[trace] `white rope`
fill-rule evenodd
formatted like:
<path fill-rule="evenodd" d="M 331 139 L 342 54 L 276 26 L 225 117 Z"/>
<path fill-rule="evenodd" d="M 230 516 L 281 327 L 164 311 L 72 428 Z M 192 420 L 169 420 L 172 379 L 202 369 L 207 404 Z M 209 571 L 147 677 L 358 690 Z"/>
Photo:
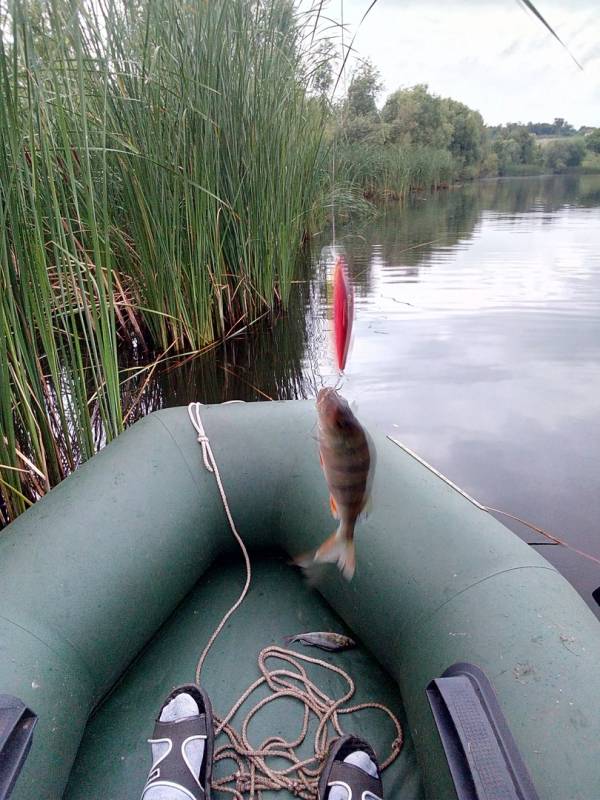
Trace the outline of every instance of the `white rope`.
<path fill-rule="evenodd" d="M 246 581 L 238 599 L 224 616 L 210 638 L 200 657 L 196 669 L 195 679 L 197 684 L 200 685 L 200 673 L 207 655 L 213 643 L 230 617 L 242 603 L 248 591 L 251 580 L 251 566 L 249 556 L 243 541 L 236 528 L 229 506 L 218 467 L 208 437 L 205 432 L 200 413 L 202 403 L 197 402 L 188 404 L 188 414 L 197 434 L 197 440 L 201 445 L 204 465 L 208 471 L 214 474 L 224 508 L 231 530 L 239 544 L 244 558 L 246 570 Z"/>

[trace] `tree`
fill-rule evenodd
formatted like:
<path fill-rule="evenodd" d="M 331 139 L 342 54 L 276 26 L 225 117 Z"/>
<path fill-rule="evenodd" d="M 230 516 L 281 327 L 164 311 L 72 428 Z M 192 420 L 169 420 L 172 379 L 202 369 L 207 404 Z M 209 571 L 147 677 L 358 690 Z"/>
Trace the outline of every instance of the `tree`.
<path fill-rule="evenodd" d="M 346 143 L 351 144 L 360 143 L 376 143 L 383 144 L 383 133 L 381 123 L 375 116 L 363 115 L 361 116 L 351 116 L 343 121 L 343 138 Z"/>
<path fill-rule="evenodd" d="M 588 150 L 595 153 L 600 153 L 600 128 L 599 128 L 586 136 L 585 140 L 585 144 Z"/>
<path fill-rule="evenodd" d="M 354 72 L 348 89 L 347 104 L 348 115 L 353 116 L 372 116 L 377 115 L 376 97 L 382 88 L 380 73 L 369 60 L 365 60 Z"/>
<path fill-rule="evenodd" d="M 464 167 L 475 165 L 481 160 L 484 137 L 484 122 L 479 112 L 474 111 L 464 104 L 451 99 L 444 100 L 447 118 L 451 126 L 451 134 L 448 147 L 456 162 Z"/>
<path fill-rule="evenodd" d="M 524 164 L 532 164 L 536 159 L 536 143 L 534 138 L 524 127 L 520 127 L 513 132 L 512 137 L 518 145 L 519 149 L 518 162 Z"/>
<path fill-rule="evenodd" d="M 498 168 L 501 175 L 506 173 L 512 167 L 518 165 L 539 163 L 542 157 L 541 150 L 534 137 L 525 126 L 513 123 L 491 129 L 493 133 L 493 149 L 498 158 Z"/>
<path fill-rule="evenodd" d="M 324 41 L 318 47 L 315 54 L 311 77 L 311 87 L 314 92 L 319 95 L 324 96 L 328 94 L 332 87 L 334 78 L 333 69 L 333 64 L 335 57 L 335 49 L 332 41 Z"/>
<path fill-rule="evenodd" d="M 574 127 L 563 118 L 557 116 L 554 121 L 555 134 L 561 136 L 566 136 L 571 135 L 575 133 Z"/>
<path fill-rule="evenodd" d="M 418 84 L 411 88 L 398 90 L 389 96 L 382 110 L 382 118 L 388 125 L 389 142 L 407 145 L 433 147 L 437 149 L 448 149 L 450 145 L 452 127 L 447 110 L 441 97 L 429 93 L 427 84 Z"/>
<path fill-rule="evenodd" d="M 498 171 L 500 175 L 506 174 L 510 167 L 516 164 L 520 163 L 520 149 L 517 143 L 511 137 L 498 137 L 493 144 L 493 150 L 497 157 Z"/>
<path fill-rule="evenodd" d="M 561 172 L 570 167 L 576 167 L 580 165 L 585 153 L 586 147 L 584 141 L 580 139 L 569 138 L 564 140 L 558 140 L 550 142 L 544 150 L 544 159 L 546 166 L 554 172 Z"/>

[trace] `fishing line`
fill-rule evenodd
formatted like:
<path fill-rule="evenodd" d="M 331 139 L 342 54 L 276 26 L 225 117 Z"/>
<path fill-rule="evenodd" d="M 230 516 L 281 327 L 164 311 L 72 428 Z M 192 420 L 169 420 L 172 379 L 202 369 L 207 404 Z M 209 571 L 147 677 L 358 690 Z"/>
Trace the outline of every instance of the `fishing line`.
<path fill-rule="evenodd" d="M 338 134 L 335 132 L 332 150 L 332 169 L 331 192 L 332 224 L 332 247 L 335 252 L 336 246 L 336 222 L 335 217 L 336 213 L 335 204 L 336 161 Z M 345 68 L 346 62 L 345 55 L 344 32 L 344 0 L 340 0 L 340 16 L 341 38 L 341 67 L 332 96 L 331 101 L 333 105 L 333 96 L 341 73 L 342 76 L 344 95 L 345 98 L 347 93 Z"/>
<path fill-rule="evenodd" d="M 529 522 L 518 516 L 513 514 L 493 507 L 483 506 L 484 510 L 490 513 L 496 513 L 510 518 L 516 521 L 550 540 L 548 543 L 528 543 L 534 546 L 538 546 L 542 544 L 553 544 L 560 545 L 568 549 L 582 557 L 600 565 L 600 558 L 581 550 L 563 539 L 534 524 Z"/>
<path fill-rule="evenodd" d="M 341 65 L 329 100 L 331 107 L 335 109 L 334 100 L 336 91 L 341 78 L 343 90 L 342 112 L 339 129 L 334 126 L 333 140 L 331 148 L 331 185 L 330 189 L 331 227 L 331 243 L 328 247 L 324 247 L 321 252 L 321 259 L 324 264 L 324 281 L 327 298 L 329 302 L 328 281 L 328 273 L 335 264 L 340 253 L 337 246 L 336 206 L 337 154 L 338 143 L 348 110 L 346 64 L 350 50 L 350 47 L 346 53 L 345 35 L 344 0 L 340 0 L 340 35 Z M 321 388 L 326 385 L 319 367 L 316 369 Z M 338 364 L 336 383 L 336 388 L 338 388 L 343 371 L 339 369 Z M 333 303 L 334 309 L 335 314 L 335 303 Z"/>
<path fill-rule="evenodd" d="M 572 551 L 578 555 L 599 565 L 600 565 L 600 558 L 599 558 L 576 547 L 565 540 L 530 522 L 514 514 L 481 503 L 422 458 L 412 450 L 401 442 L 388 434 L 387 438 L 455 490 L 479 509 L 491 514 L 499 514 L 510 518 L 545 537 L 553 544 L 560 545 Z M 538 543 L 528 543 L 534 546 L 538 546 Z"/>

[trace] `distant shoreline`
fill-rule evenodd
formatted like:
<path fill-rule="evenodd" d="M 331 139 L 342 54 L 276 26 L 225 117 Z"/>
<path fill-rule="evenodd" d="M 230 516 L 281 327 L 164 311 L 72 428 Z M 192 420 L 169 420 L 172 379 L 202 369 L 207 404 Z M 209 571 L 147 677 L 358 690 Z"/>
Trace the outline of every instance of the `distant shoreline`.
<path fill-rule="evenodd" d="M 447 191 L 481 182 L 536 178 L 556 178 L 572 176 L 577 176 L 600 175 L 600 163 L 598 166 L 588 167 L 579 167 L 569 168 L 560 172 L 537 172 L 533 171 L 510 175 L 496 175 L 476 176 L 472 178 L 464 178 L 427 189 L 421 188 L 410 189 L 409 195 L 417 195 L 427 193 L 431 194 L 443 191 Z M 403 198 L 396 198 L 390 195 L 384 200 L 400 200 Z"/>

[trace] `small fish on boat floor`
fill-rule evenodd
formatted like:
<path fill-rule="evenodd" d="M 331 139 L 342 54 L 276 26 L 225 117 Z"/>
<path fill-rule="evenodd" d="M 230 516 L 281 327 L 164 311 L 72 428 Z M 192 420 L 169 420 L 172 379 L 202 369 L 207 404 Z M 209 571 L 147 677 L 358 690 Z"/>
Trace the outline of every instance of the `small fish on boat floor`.
<path fill-rule="evenodd" d="M 301 643 L 304 645 L 317 647 L 324 650 L 332 652 L 350 649 L 356 647 L 356 642 L 348 636 L 333 632 L 308 632 L 285 637 L 284 641 L 287 645 L 296 642 Z"/>

